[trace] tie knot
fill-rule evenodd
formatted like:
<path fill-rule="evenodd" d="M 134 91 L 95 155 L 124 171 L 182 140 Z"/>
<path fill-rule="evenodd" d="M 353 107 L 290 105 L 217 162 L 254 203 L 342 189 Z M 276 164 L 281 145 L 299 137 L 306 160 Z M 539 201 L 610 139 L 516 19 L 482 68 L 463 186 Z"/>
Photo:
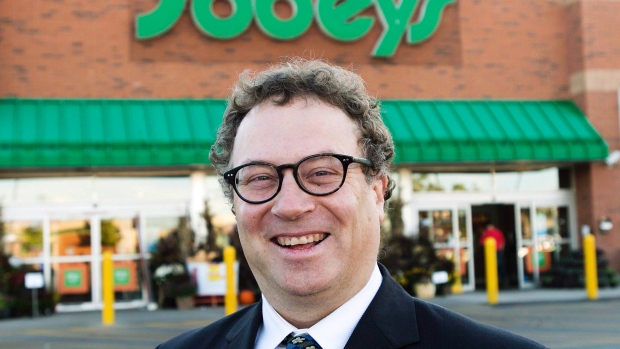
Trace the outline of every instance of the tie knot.
<path fill-rule="evenodd" d="M 306 333 L 298 335 L 291 333 L 283 340 L 286 344 L 286 349 L 323 349 L 310 335 Z"/>

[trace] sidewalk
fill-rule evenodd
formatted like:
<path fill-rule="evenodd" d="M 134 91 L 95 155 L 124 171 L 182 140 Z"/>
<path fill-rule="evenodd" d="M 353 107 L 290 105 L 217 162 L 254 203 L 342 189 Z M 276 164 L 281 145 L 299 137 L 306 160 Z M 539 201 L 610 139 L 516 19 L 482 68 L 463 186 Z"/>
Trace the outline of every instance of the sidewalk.
<path fill-rule="evenodd" d="M 540 288 L 528 290 L 499 290 L 499 305 L 529 304 L 559 302 L 565 302 L 588 301 L 585 289 L 555 289 Z M 460 294 L 452 294 L 445 296 L 436 297 L 428 301 L 444 306 L 452 304 L 488 304 L 488 300 L 487 293 L 483 291 L 476 291 L 472 292 L 467 292 Z M 620 300 L 620 286 L 613 288 L 600 288 L 598 291 L 598 300 L 608 300 L 615 299 Z"/>
<path fill-rule="evenodd" d="M 499 291 L 499 306 L 489 306 L 485 292 L 472 292 L 435 297 L 429 301 L 476 319 L 538 340 L 552 348 L 591 348 L 603 349 L 620 347 L 620 338 L 617 334 L 617 325 L 620 321 L 620 314 L 616 310 L 620 304 L 620 288 L 599 290 L 599 300 L 588 301 L 584 289 L 544 289 Z M 223 317 L 224 307 L 202 307 L 188 310 L 164 310 L 149 311 L 145 309 L 119 310 L 115 312 L 115 325 L 103 326 L 100 311 L 55 314 L 33 318 L 24 317 L 0 320 L 0 349 L 147 349 L 186 331 L 204 326 Z"/>

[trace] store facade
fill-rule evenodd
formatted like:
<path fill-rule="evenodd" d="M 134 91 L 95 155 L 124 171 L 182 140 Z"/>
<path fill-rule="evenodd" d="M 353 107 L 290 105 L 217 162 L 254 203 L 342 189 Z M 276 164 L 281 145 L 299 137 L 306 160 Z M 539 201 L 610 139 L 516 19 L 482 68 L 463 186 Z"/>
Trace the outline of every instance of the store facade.
<path fill-rule="evenodd" d="M 14 234 L 10 241 L 20 262 L 41 266 L 48 284 L 63 294 L 60 309 L 91 309 L 101 307 L 100 276 L 101 251 L 112 247 L 120 271 L 116 306 L 143 306 L 150 298 L 142 276 L 151 240 L 175 227 L 180 216 L 197 217 L 205 201 L 220 201 L 207 156 L 230 86 L 243 69 L 259 70 L 289 55 L 323 58 L 357 71 L 367 81 L 369 91 L 383 102 L 385 122 L 393 133 L 397 148 L 395 176 L 398 180 L 406 235 L 429 235 L 438 253 L 453 255 L 467 291 L 484 285 L 479 238 L 482 224 L 492 220 L 507 234 L 507 268 L 513 288 L 538 287 L 542 276 L 563 253 L 579 247 L 583 231 L 594 233 L 611 266 L 620 271 L 620 200 L 620 169 L 614 158 L 620 148 L 619 100 L 620 80 L 620 39 L 616 39 L 620 2 L 613 0 L 527 0 L 510 2 L 490 0 L 401 1 L 400 8 L 389 1 L 361 1 L 334 8 L 334 1 L 266 1 L 263 7 L 249 1 L 157 1 L 137 0 L 50 2 L 26 1 L 0 1 L 2 43 L 6 51 L 0 58 L 0 192 L 4 221 Z M 34 189 L 43 178 L 52 186 L 64 179 L 69 188 L 85 187 L 73 195 L 52 194 L 48 189 Z M 121 240 L 109 242 L 107 237 L 110 226 L 121 231 Z M 137 191 L 143 181 L 155 183 Z M 194 229 L 203 229 L 195 217 Z M 137 181 L 127 186 L 120 181 Z"/>

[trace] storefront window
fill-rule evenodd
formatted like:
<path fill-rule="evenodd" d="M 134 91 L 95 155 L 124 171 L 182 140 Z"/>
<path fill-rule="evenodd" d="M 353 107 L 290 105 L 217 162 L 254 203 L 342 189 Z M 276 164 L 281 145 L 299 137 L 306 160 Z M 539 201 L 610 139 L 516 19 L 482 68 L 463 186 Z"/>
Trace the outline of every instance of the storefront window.
<path fill-rule="evenodd" d="M 50 222 L 51 234 L 51 254 L 53 257 L 60 256 L 74 256 L 91 255 L 91 239 L 90 220 L 77 220 L 54 220 Z"/>
<path fill-rule="evenodd" d="M 120 258 L 124 255 L 138 254 L 139 250 L 137 223 L 137 219 L 127 218 L 121 219 L 105 219 L 101 220 L 101 251 L 109 251 Z M 142 299 L 141 288 L 141 282 L 142 276 L 140 272 L 139 260 L 115 260 L 113 273 L 115 296 L 115 301 L 127 301 Z"/>
<path fill-rule="evenodd" d="M 413 174 L 413 187 L 415 192 L 508 192 L 531 191 L 551 191 L 560 189 L 558 168 L 550 168 L 536 171 L 484 173 L 435 173 Z"/>
<path fill-rule="evenodd" d="M 413 174 L 413 187 L 415 192 L 487 192 L 492 190 L 492 178 L 490 173 L 425 173 L 423 174 Z"/>
<path fill-rule="evenodd" d="M 537 171 L 509 172 L 499 172 L 495 174 L 496 190 L 500 192 L 537 191 L 553 191 L 560 190 L 558 168 L 550 168 Z"/>
<path fill-rule="evenodd" d="M 146 235 L 148 250 L 151 253 L 156 251 L 158 247 L 159 240 L 166 237 L 179 226 L 179 217 L 147 217 L 146 222 Z"/>
<path fill-rule="evenodd" d="M 53 291 L 59 295 L 59 302 L 66 304 L 88 302 L 92 302 L 91 282 L 90 277 L 91 263 L 85 262 L 52 263 L 53 287 Z"/>
<path fill-rule="evenodd" d="M 560 206 L 560 207 L 553 206 L 551 207 L 541 207 L 537 208 L 536 225 L 539 255 L 539 263 L 540 273 L 544 273 L 550 270 L 553 263 L 563 257 L 567 256 L 569 252 L 569 239 L 568 208 Z"/>
<path fill-rule="evenodd" d="M 436 210 L 432 211 L 420 211 L 419 216 L 420 228 L 419 226 L 420 237 L 429 239 L 433 243 L 448 243 L 452 238 L 452 215 L 450 210 Z"/>
<path fill-rule="evenodd" d="M 4 251 L 6 255 L 18 258 L 31 258 L 42 257 L 43 251 L 43 234 L 41 222 L 36 221 L 32 222 L 28 221 L 8 221 L 10 222 L 5 222 Z"/>
<path fill-rule="evenodd" d="M 116 203 L 136 202 L 154 200 L 179 201 L 188 201 L 191 197 L 191 188 L 189 176 L 180 177 L 80 177 L 58 178 L 35 178 L 0 180 L 0 200 L 5 202 L 20 203 Z"/>
<path fill-rule="evenodd" d="M 101 221 L 101 243 L 102 251 L 109 250 L 115 254 L 133 254 L 138 253 L 138 233 L 136 227 L 136 221 L 133 219 L 110 219 Z"/>
<path fill-rule="evenodd" d="M 159 177 L 129 177 L 125 178 L 103 177 L 98 177 L 94 179 L 94 187 L 97 200 L 102 203 L 111 203 L 122 202 L 127 200 L 134 201 L 149 201 L 153 200 L 178 201 L 189 201 L 191 198 L 191 185 L 190 178 L 186 176 L 165 178 Z"/>

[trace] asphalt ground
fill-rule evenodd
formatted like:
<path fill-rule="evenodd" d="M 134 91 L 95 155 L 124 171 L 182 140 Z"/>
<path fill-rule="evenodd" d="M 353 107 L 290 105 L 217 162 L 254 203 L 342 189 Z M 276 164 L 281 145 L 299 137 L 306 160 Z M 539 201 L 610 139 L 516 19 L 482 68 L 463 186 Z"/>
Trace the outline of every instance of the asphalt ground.
<path fill-rule="evenodd" d="M 543 290 L 500 292 L 500 304 L 491 306 L 487 302 L 486 294 L 482 292 L 471 292 L 466 294 L 437 297 L 430 301 L 485 323 L 500 327 L 536 340 L 551 348 L 620 349 L 620 288 L 609 290 L 600 290 L 598 301 L 586 300 L 584 291 L 551 291 Z M 206 307 L 187 310 L 160 310 L 150 311 L 142 309 L 116 311 L 114 325 L 102 325 L 101 312 L 60 313 L 34 318 L 26 317 L 0 320 L 0 349 L 132 349 L 153 348 L 158 344 L 185 331 L 206 325 L 224 316 L 224 307 Z"/>

